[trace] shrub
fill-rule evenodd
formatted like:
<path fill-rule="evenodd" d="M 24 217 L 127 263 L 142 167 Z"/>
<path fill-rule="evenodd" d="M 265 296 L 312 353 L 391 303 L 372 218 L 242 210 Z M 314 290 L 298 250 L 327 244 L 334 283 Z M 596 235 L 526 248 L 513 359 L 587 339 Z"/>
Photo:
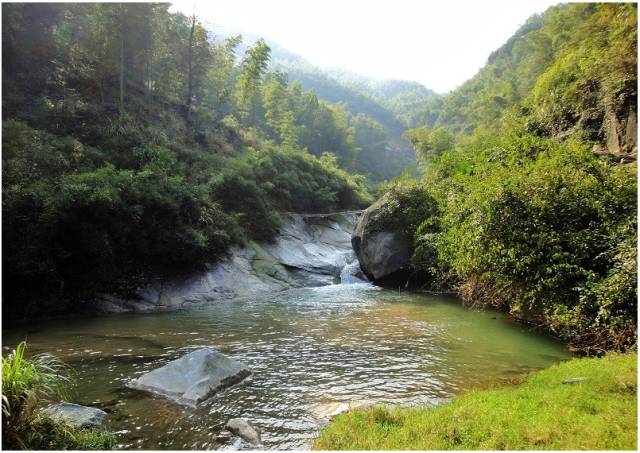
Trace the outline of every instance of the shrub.
<path fill-rule="evenodd" d="M 597 160 L 584 146 L 524 135 L 514 135 L 500 137 L 478 137 L 466 151 L 471 171 L 463 173 L 452 169 L 448 191 L 439 189 L 443 213 L 441 235 L 434 240 L 439 260 L 451 267 L 462 283 L 462 296 L 510 310 L 513 314 L 545 326 L 580 347 L 600 349 L 625 349 L 634 343 L 636 296 L 634 291 L 635 256 L 630 249 L 635 249 L 636 183 L 635 167 L 612 167 Z M 445 178 L 437 184 L 449 183 Z"/>

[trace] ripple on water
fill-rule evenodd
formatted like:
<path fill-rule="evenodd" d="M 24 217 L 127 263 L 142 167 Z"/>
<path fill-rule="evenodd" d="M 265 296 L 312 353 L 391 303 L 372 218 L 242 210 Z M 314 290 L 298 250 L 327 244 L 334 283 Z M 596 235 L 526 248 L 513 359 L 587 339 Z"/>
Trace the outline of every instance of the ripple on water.
<path fill-rule="evenodd" d="M 318 417 L 318 408 L 339 407 L 350 402 L 435 405 L 466 389 L 489 384 L 569 357 L 564 348 L 550 339 L 528 332 L 493 312 L 472 311 L 462 308 L 457 300 L 447 297 L 386 291 L 368 284 L 351 284 L 292 290 L 251 300 L 221 302 L 210 306 L 172 313 L 115 316 L 96 319 L 55 321 L 39 326 L 28 335 L 31 352 L 52 352 L 77 371 L 76 402 L 102 407 L 110 413 L 111 427 L 115 430 L 122 448 L 159 449 L 224 449 L 244 447 L 223 429 L 226 422 L 231 417 L 246 417 L 261 430 L 265 449 L 306 449 L 324 420 Z M 181 407 L 159 397 L 124 387 L 126 382 L 192 350 L 209 345 L 252 367 L 253 376 L 214 397 L 195 409 Z M 25 337 L 24 331 L 4 331 L 4 343 L 13 345 Z"/>

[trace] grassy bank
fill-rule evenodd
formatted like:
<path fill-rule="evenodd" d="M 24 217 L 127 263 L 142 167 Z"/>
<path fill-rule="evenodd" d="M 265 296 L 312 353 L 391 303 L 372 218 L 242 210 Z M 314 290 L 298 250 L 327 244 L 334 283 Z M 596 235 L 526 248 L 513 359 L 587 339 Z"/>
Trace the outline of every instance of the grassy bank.
<path fill-rule="evenodd" d="M 604 358 L 590 358 L 576 359 L 556 365 L 532 375 L 519 385 L 487 390 L 476 390 L 455 398 L 450 403 L 430 409 L 374 407 L 338 415 L 314 442 L 314 449 L 331 450 L 447 450 L 475 449 L 479 450 L 580 449 L 637 450 L 637 353 L 611 354 Z M 562 383 L 571 378 L 586 378 L 572 383 Z"/>
<path fill-rule="evenodd" d="M 51 419 L 42 409 L 47 403 L 64 399 L 67 395 L 67 387 L 71 382 L 66 375 L 68 371 L 63 364 L 51 356 L 43 354 L 28 358 L 25 356 L 26 345 L 23 341 L 11 354 L 2 357 L 2 449 L 7 450 L 107 450 L 115 448 L 116 438 L 110 431 L 76 428 L 58 420 Z"/>

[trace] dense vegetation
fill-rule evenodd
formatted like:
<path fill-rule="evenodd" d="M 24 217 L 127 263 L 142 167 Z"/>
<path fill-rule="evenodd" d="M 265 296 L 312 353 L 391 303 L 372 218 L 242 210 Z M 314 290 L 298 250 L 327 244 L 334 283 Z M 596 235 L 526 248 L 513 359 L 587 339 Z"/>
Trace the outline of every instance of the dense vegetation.
<path fill-rule="evenodd" d="M 356 145 L 351 117 L 342 107 L 321 102 L 313 92 L 303 91 L 299 83 L 288 84 L 286 74 L 267 71 L 271 49 L 260 39 L 237 62 L 238 35 L 216 43 L 197 19 L 169 13 L 167 4 L 3 4 L 3 313 L 24 315 L 62 310 L 103 290 L 127 294 L 153 277 L 200 266 L 221 257 L 230 245 L 251 238 L 268 239 L 278 230 L 281 211 L 326 211 L 362 207 L 371 201 L 363 177 L 350 174 L 363 159 Z"/>
<path fill-rule="evenodd" d="M 637 90 L 636 55 L 637 41 L 635 4 L 572 4 L 550 8 L 544 15 L 533 17 L 507 44 L 494 53 L 478 75 L 443 99 L 443 108 L 435 127 L 424 126 L 408 131 L 405 135 L 413 142 L 424 172 L 422 184 L 427 195 L 415 195 L 436 200 L 440 207 L 422 221 L 415 234 L 414 271 L 428 271 L 433 286 L 454 285 L 466 301 L 502 308 L 569 341 L 577 349 L 590 353 L 635 348 L 637 341 L 637 232 L 636 108 Z M 404 218 L 407 224 L 416 224 L 409 203 L 403 203 L 391 217 Z"/>
<path fill-rule="evenodd" d="M 49 417 L 42 410 L 44 404 L 66 396 L 67 388 L 70 382 L 66 375 L 64 365 L 49 355 L 39 355 L 28 359 L 25 355 L 26 345 L 23 341 L 11 354 L 2 357 L 2 448 L 12 450 L 103 450 L 112 449 L 115 445 L 115 436 L 107 431 L 74 428 Z"/>
<path fill-rule="evenodd" d="M 613 354 L 603 358 L 573 359 L 534 374 L 518 385 L 495 389 L 475 390 L 455 398 L 449 403 L 433 408 L 398 408 L 374 407 L 339 415 L 316 439 L 314 447 L 321 450 L 566 450 L 570 449 L 591 450 L 637 450 L 637 352 L 622 355 Z"/>

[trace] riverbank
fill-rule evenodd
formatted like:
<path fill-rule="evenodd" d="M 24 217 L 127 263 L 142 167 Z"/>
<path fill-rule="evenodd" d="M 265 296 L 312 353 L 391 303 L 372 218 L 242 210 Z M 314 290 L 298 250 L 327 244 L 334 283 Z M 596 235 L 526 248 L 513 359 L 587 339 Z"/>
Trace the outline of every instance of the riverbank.
<path fill-rule="evenodd" d="M 449 403 L 433 408 L 396 408 L 374 407 L 338 415 L 320 434 L 313 447 L 320 450 L 524 450 L 537 449 L 558 450 L 567 449 L 620 450 L 637 450 L 637 352 L 624 354 L 612 354 L 603 358 L 584 358 L 567 361 L 533 374 L 517 385 L 486 390 L 475 390 L 455 398 Z"/>

